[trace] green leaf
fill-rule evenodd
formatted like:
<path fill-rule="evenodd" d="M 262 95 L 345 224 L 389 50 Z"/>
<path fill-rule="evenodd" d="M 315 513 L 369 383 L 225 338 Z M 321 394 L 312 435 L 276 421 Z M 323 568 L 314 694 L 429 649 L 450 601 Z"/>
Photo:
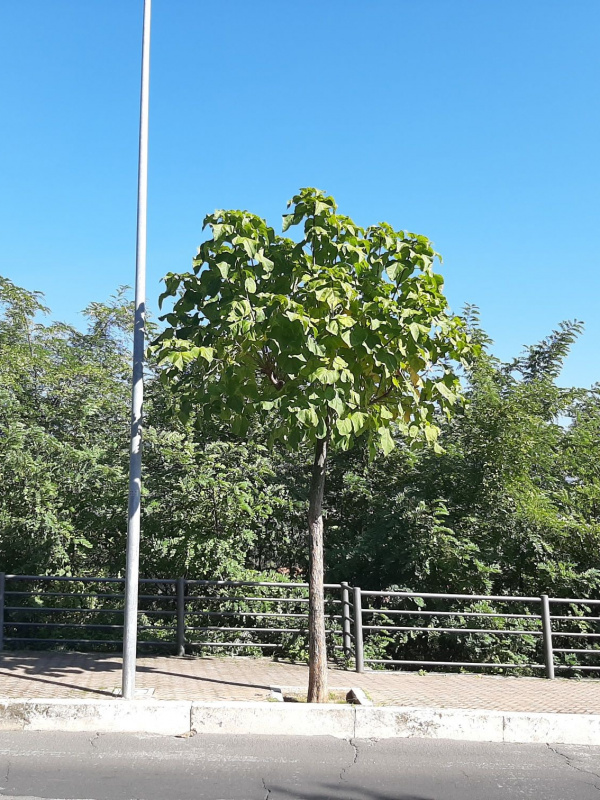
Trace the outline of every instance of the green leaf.
<path fill-rule="evenodd" d="M 214 352 L 215 354 L 214 348 L 210 347 L 206 347 L 200 346 L 198 349 L 199 356 L 206 360 L 209 364 L 213 361 L 214 357 Z"/>
<path fill-rule="evenodd" d="M 306 346 L 309 351 L 315 355 L 320 356 L 324 356 L 325 352 L 324 348 L 320 345 L 318 343 L 313 337 L 309 335 L 306 339 Z"/>
<path fill-rule="evenodd" d="M 331 287 L 325 287 L 314 292 L 315 296 L 320 302 L 326 302 L 331 309 L 335 308 L 336 305 L 340 303 L 340 297 L 336 293 Z"/>
<path fill-rule="evenodd" d="M 220 274 L 222 279 L 226 280 L 229 274 L 230 266 L 226 261 L 221 261 L 216 263 L 216 267 Z"/>
<path fill-rule="evenodd" d="M 176 351 L 167 355 L 167 359 L 178 369 L 183 369 L 184 364 L 183 353 L 180 351 Z"/>
<path fill-rule="evenodd" d="M 386 266 L 386 271 L 389 278 L 392 282 L 394 282 L 400 266 L 398 263 L 394 262 Z"/>
<path fill-rule="evenodd" d="M 319 425 L 319 418 L 313 406 L 308 408 L 299 410 L 296 415 L 298 420 L 307 426 L 316 427 Z"/>
<path fill-rule="evenodd" d="M 447 387 L 446 384 L 440 381 L 435 383 L 435 387 L 442 396 L 451 403 L 454 404 L 457 399 L 457 394 Z"/>
<path fill-rule="evenodd" d="M 257 288 L 255 279 L 252 277 L 246 277 L 245 282 L 245 287 L 246 291 L 250 294 L 254 294 Z"/>
<path fill-rule="evenodd" d="M 328 203 L 318 200 L 315 203 L 315 207 L 314 211 L 315 215 L 321 214 L 324 211 L 328 210 L 330 206 L 329 205 Z"/>
<path fill-rule="evenodd" d="M 274 262 L 267 258 L 262 251 L 261 251 L 256 254 L 256 259 L 264 268 L 267 273 L 271 271 L 274 265 Z"/>
<path fill-rule="evenodd" d="M 347 418 L 342 419 L 338 418 L 335 423 L 337 429 L 341 435 L 345 436 L 349 436 L 353 431 L 353 425 L 351 419 Z"/>
<path fill-rule="evenodd" d="M 340 373 L 336 370 L 329 369 L 325 367 L 319 367 L 308 377 L 312 381 L 316 380 L 324 384 L 334 384 L 340 379 Z"/>
<path fill-rule="evenodd" d="M 390 431 L 388 427 L 380 427 L 378 430 L 379 437 L 380 447 L 383 453 L 387 456 L 394 449 L 395 443 L 391 435 Z"/>
<path fill-rule="evenodd" d="M 368 415 L 362 412 L 357 411 L 350 414 L 349 419 L 351 420 L 354 432 L 357 434 L 361 433 L 365 426 L 368 419 Z"/>
<path fill-rule="evenodd" d="M 241 243 L 245 251 L 249 258 L 254 258 L 259 248 L 259 244 L 257 241 L 243 237 L 239 237 L 234 241 L 236 244 Z"/>
<path fill-rule="evenodd" d="M 340 356 L 336 356 L 333 360 L 332 365 L 335 369 L 341 370 L 345 369 L 348 367 L 348 363 L 342 358 Z"/>
<path fill-rule="evenodd" d="M 346 407 L 338 395 L 336 395 L 330 400 L 328 400 L 328 406 L 336 412 L 340 417 L 344 412 Z"/>
<path fill-rule="evenodd" d="M 316 437 L 319 439 L 326 439 L 328 432 L 326 423 L 324 419 L 320 419 L 316 432 Z"/>
<path fill-rule="evenodd" d="M 431 425 L 427 425 L 424 430 L 425 437 L 428 443 L 432 443 L 436 442 L 438 438 L 439 430 L 436 426 Z"/>

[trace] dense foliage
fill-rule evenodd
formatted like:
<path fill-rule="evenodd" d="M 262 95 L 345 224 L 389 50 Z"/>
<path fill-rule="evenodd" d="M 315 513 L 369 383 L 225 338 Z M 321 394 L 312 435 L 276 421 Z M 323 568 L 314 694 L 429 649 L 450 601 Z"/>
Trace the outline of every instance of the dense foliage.
<path fill-rule="evenodd" d="M 476 326 L 473 331 L 484 347 L 469 380 L 467 407 L 449 423 L 442 425 L 442 456 L 425 452 L 415 455 L 400 446 L 389 462 L 369 465 L 358 450 L 339 460 L 330 482 L 336 501 L 335 518 L 331 520 L 336 531 L 330 561 L 333 577 L 341 573 L 367 585 L 397 585 L 434 591 L 537 595 L 544 591 L 555 595 L 590 596 L 600 588 L 598 548 L 600 529 L 598 438 L 600 395 L 597 387 L 589 391 L 559 388 L 556 383 L 563 361 L 581 328 L 579 323 L 565 323 L 546 339 L 506 365 L 489 354 L 491 343 Z"/>
<path fill-rule="evenodd" d="M 3 310 L 0 326 L 0 475 L 3 486 L 0 501 L 0 567 L 9 572 L 53 574 L 117 574 L 124 568 L 129 427 L 131 307 L 121 292 L 107 304 L 91 304 L 85 313 L 89 324 L 86 333 L 61 323 L 44 324 L 40 315 L 45 311 L 39 296 L 14 286 L 9 280 L 1 280 L 0 294 Z M 252 557 L 260 533 L 267 537 L 274 517 L 289 515 L 294 500 L 277 480 L 268 451 L 260 443 L 231 441 L 216 428 L 185 426 L 173 418 L 172 400 L 156 377 L 155 365 L 149 363 L 146 399 L 144 507 L 144 542 L 141 567 L 143 575 L 235 575 Z"/>
<path fill-rule="evenodd" d="M 394 585 L 430 589 L 587 595 L 600 589 L 600 389 L 563 389 L 555 381 L 581 325 L 569 322 L 510 363 L 500 363 L 491 353 L 491 343 L 472 318 L 469 324 L 483 346 L 467 388 L 469 405 L 449 423 L 440 418 L 442 454 L 410 451 L 397 436 L 398 446 L 388 458 L 370 462 L 362 445 L 332 456 L 327 488 L 328 528 L 327 575 L 376 588 Z M 2 278 L 0 330 L 0 565 L 13 572 L 115 574 L 123 569 L 128 431 L 130 307 L 122 292 L 106 304 L 92 303 L 86 311 L 88 330 L 44 320 L 42 299 Z M 295 455 L 266 444 L 270 431 L 255 423 L 243 440 L 193 417 L 185 424 L 176 418 L 174 400 L 158 379 L 159 370 L 152 362 L 148 367 L 145 442 L 143 571 L 148 574 L 234 575 L 238 569 L 278 569 L 294 575 L 306 570 L 304 510 L 313 453 L 305 448 Z"/>
<path fill-rule="evenodd" d="M 483 347 L 466 388 L 470 404 L 450 422 L 440 419 L 442 454 L 410 451 L 398 433 L 394 452 L 370 463 L 360 442 L 346 452 L 332 454 L 326 492 L 328 538 L 326 544 L 327 576 L 371 588 L 397 587 L 424 590 L 600 597 L 600 389 L 563 389 L 556 384 L 561 366 L 581 326 L 569 322 L 507 364 L 492 356 L 492 346 L 471 312 L 466 322 Z M 87 330 L 45 320 L 42 298 L 3 279 L 0 284 L 0 475 L 0 568 L 8 572 L 54 574 L 118 574 L 123 571 L 127 492 L 130 306 L 121 292 L 107 304 L 93 303 L 86 310 Z M 286 576 L 306 574 L 305 507 L 313 452 L 301 447 L 296 455 L 267 444 L 269 431 L 257 419 L 243 439 L 193 415 L 185 423 L 176 417 L 176 401 L 158 379 L 159 368 L 150 362 L 147 384 L 142 574 L 199 577 L 248 575 L 247 570 L 278 570 Z M 493 645 L 478 641 L 490 657 L 494 657 Z"/>

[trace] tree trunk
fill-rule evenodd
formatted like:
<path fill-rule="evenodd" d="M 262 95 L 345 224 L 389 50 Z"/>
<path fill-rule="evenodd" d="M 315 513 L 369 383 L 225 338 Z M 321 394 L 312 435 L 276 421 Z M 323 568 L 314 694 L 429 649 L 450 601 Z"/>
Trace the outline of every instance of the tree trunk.
<path fill-rule="evenodd" d="M 309 540 L 309 667 L 308 702 L 325 703 L 328 699 L 327 674 L 327 659 L 324 608 L 324 592 L 323 587 L 324 575 L 323 534 L 323 500 L 328 439 L 317 439 L 310 491 L 308 519 Z"/>

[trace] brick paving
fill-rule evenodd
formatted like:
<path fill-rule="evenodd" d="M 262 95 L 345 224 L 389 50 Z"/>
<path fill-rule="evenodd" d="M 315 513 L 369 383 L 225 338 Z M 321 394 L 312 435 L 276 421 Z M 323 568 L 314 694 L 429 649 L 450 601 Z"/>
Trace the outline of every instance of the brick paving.
<path fill-rule="evenodd" d="M 485 675 L 374 671 L 361 674 L 332 667 L 329 672 L 330 689 L 360 686 L 377 705 L 395 705 L 516 711 L 600 714 L 600 680 L 580 680 L 503 677 Z M 257 701 L 269 699 L 271 686 L 306 687 L 308 676 L 307 665 L 273 662 L 267 659 L 199 657 L 155 657 L 139 657 L 136 682 L 139 689 L 154 689 L 153 698 L 160 699 Z M 116 655 L 69 653 L 37 653 L 29 651 L 0 653 L 0 698 L 92 698 L 111 697 L 121 681 L 121 657 Z"/>

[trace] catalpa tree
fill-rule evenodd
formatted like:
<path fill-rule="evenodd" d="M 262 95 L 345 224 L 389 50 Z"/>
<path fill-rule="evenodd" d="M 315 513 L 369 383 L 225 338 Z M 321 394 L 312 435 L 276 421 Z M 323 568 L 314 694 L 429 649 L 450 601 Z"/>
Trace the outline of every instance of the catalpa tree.
<path fill-rule="evenodd" d="M 323 585 L 323 498 L 328 448 L 348 448 L 359 435 L 367 438 L 370 452 L 388 454 L 394 447 L 393 429 L 401 433 L 408 444 L 427 443 L 437 448 L 436 411 L 450 414 L 461 388 L 452 365 L 467 361 L 473 350 L 461 319 L 449 314 L 441 276 L 434 271 L 435 252 L 428 238 L 399 231 L 384 223 L 364 229 L 339 213 L 334 199 L 310 188 L 302 189 L 289 203 L 282 230 L 304 223 L 300 242 L 279 235 L 260 217 L 244 211 L 217 211 L 204 219 L 212 235 L 201 245 L 190 273 L 167 274 L 162 299 L 176 297 L 172 311 L 163 317 L 169 325 L 154 343 L 166 378 L 180 395 L 182 415 L 196 412 L 226 421 L 242 437 L 255 416 L 271 415 L 272 436 L 292 449 L 307 441 L 315 447 L 308 511 L 309 547 L 309 702 L 326 702 L 328 694 Z"/>

